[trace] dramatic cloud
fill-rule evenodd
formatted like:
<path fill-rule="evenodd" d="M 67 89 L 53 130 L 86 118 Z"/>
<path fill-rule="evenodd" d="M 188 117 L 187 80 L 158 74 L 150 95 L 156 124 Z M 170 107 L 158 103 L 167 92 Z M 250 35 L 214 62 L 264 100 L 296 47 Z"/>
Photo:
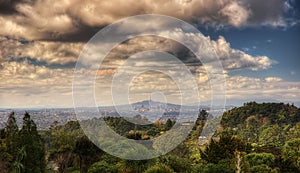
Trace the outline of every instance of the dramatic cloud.
<path fill-rule="evenodd" d="M 199 67 L 203 64 L 195 56 L 192 52 L 181 44 L 177 42 L 160 37 L 146 36 L 131 39 L 113 49 L 104 62 L 110 68 L 116 67 L 121 65 L 122 61 L 134 54 L 142 51 L 153 50 L 168 52 L 179 58 L 183 62 L 193 70 L 193 66 Z M 218 57 L 223 66 L 224 70 L 248 69 L 255 70 L 269 69 L 276 62 L 271 60 L 268 56 L 252 56 L 242 51 L 231 48 L 230 43 L 227 42 L 224 37 L 219 37 L 219 39 L 215 41 L 210 39 L 209 37 L 202 37 L 209 41 L 210 45 L 206 46 L 212 46 L 215 50 Z M 157 64 L 165 60 L 158 58 L 154 60 Z M 178 35 L 183 34 L 175 31 L 169 35 Z M 196 36 L 190 33 L 187 33 L 191 38 Z M 192 39 L 191 39 L 191 43 L 200 45 L 200 43 L 194 43 Z M 201 53 L 203 47 L 198 49 Z M 205 47 L 208 49 L 211 47 Z"/>
<path fill-rule="evenodd" d="M 10 108 L 17 107 L 43 107 L 68 107 L 72 106 L 72 91 L 73 69 L 51 69 L 44 66 L 38 66 L 31 64 L 27 60 L 19 62 L 2 62 L 2 67 L 0 71 L 1 75 L 0 85 L 1 91 L 0 97 L 1 101 L 0 107 L 6 107 Z M 270 77 L 263 79 L 240 76 L 233 76 L 225 75 L 226 83 L 226 96 L 230 104 L 237 100 L 247 101 L 256 100 L 273 101 L 298 102 L 300 90 L 300 82 L 287 82 L 275 77 Z M 129 88 L 130 94 L 130 99 L 133 103 L 149 97 L 151 92 L 159 92 L 164 93 L 168 101 L 175 103 L 181 103 L 177 100 L 180 95 L 180 91 L 172 79 L 165 74 L 161 73 L 156 74 L 148 72 L 136 76 L 131 82 Z M 112 105 L 110 84 L 111 80 L 110 76 L 114 73 L 112 70 L 103 70 L 101 71 L 89 71 L 90 75 L 98 74 L 105 77 L 96 79 L 96 99 L 99 105 Z M 205 103 L 210 101 L 212 92 L 210 86 L 210 80 L 206 73 L 199 72 L 198 76 L 194 75 L 194 79 L 198 82 L 199 92 L 201 101 Z M 83 94 L 87 92 L 85 87 L 81 89 Z M 173 75 L 179 75 L 175 73 Z M 82 82 L 85 82 L 83 78 Z M 186 83 L 186 81 L 180 81 Z"/>
<path fill-rule="evenodd" d="M 0 61 L 9 61 L 27 58 L 33 59 L 38 63 L 45 63 L 45 65 L 64 65 L 70 63 L 74 65 L 77 60 L 77 58 L 81 51 L 83 47 L 84 43 L 69 43 L 55 42 L 35 41 L 29 42 L 20 40 L 10 39 L 6 37 L 0 37 L 0 45 L 1 49 L 0 54 Z"/>
<path fill-rule="evenodd" d="M 126 0 L 87 0 L 83 1 L 77 0 L 62 0 L 58 1 L 46 0 L 0 0 L 0 78 L 1 100 L 0 107 L 25 107 L 29 105 L 33 107 L 54 106 L 64 107 L 72 105 L 72 83 L 75 65 L 83 47 L 90 38 L 102 28 L 122 18 L 142 14 L 156 14 L 167 15 L 179 18 L 198 26 L 219 29 L 225 27 L 233 27 L 237 28 L 262 26 L 273 27 L 288 27 L 297 23 L 293 18 L 286 18 L 294 10 L 289 0 L 267 0 L 263 2 L 259 0 L 220 0 L 216 1 L 200 0 Z M 203 45 L 195 38 L 199 36 L 193 33 L 184 33 L 179 29 L 164 20 L 160 21 L 133 20 L 133 23 L 126 27 L 120 27 L 118 32 L 132 31 L 134 26 L 136 32 L 142 32 L 149 28 L 155 31 L 159 28 L 157 35 L 170 36 L 173 40 L 155 36 L 143 36 L 127 40 L 114 48 L 106 57 L 100 69 L 98 69 L 97 61 L 101 55 L 93 54 L 83 63 L 88 66 L 96 66 L 90 70 L 82 69 L 78 73 L 96 75 L 96 82 L 100 96 L 97 101 L 105 105 L 113 104 L 110 99 L 101 99 L 111 97 L 110 83 L 119 66 L 124 63 L 126 59 L 143 51 L 149 51 L 153 50 L 170 53 L 182 61 L 191 72 L 199 87 L 200 99 L 208 102 L 212 93 L 209 83 L 212 79 L 205 73 L 209 70 L 214 71 L 213 67 L 204 67 L 203 64 L 215 61 L 215 57 L 204 57 L 201 63 L 190 50 L 174 40 L 183 40 L 196 48 L 197 52 L 213 47 L 224 69 L 224 74 L 212 76 L 217 79 L 226 76 L 227 98 L 232 99 L 241 99 L 246 97 L 253 100 L 262 97 L 268 99 L 288 101 L 298 100 L 300 91 L 298 82 L 286 82 L 282 79 L 274 76 L 263 79 L 240 76 L 228 76 L 229 71 L 240 69 L 246 69 L 254 71 L 269 69 L 275 62 L 270 57 L 254 55 L 244 52 L 251 50 L 247 48 L 243 51 L 232 48 L 229 42 L 222 36 L 213 41 L 210 37 L 200 36 L 209 44 Z M 172 79 L 165 74 L 154 72 L 147 72 L 135 77 L 128 89 L 133 95 L 131 96 L 132 102 L 147 98 L 152 91 L 158 91 L 164 93 L 171 100 L 175 100 L 179 95 L 178 88 Z M 180 64 L 174 60 L 166 62 L 160 56 L 128 64 L 124 69 L 129 73 L 134 72 L 133 67 L 170 67 L 170 75 L 181 76 L 181 70 L 171 71 Z M 104 41 L 103 47 L 108 46 L 115 36 L 111 36 L 111 40 Z M 179 82 L 186 82 L 187 85 L 192 86 L 184 78 Z M 84 94 L 88 91 L 83 87 L 80 91 Z M 83 85 L 85 77 L 81 76 Z M 139 93 L 144 97 L 136 97 Z"/>
<path fill-rule="evenodd" d="M 247 9 L 237 2 L 235 1 L 233 1 L 233 2 L 226 5 L 220 12 L 222 15 L 227 17 L 228 19 L 228 23 L 234 26 L 240 26 L 246 23 L 250 15 L 250 13 Z"/>
<path fill-rule="evenodd" d="M 220 36 L 218 40 L 216 41 L 211 41 L 211 43 L 215 49 L 217 53 L 217 54 L 221 60 L 224 68 L 228 70 L 238 69 L 247 68 L 252 70 L 265 69 L 269 68 L 273 64 L 276 62 L 271 60 L 266 56 L 252 56 L 242 51 L 230 48 L 230 43 L 228 43 L 225 39 L 225 38 Z"/>
<path fill-rule="evenodd" d="M 19 1 L 13 0 L 0 0 L 0 14 L 4 14 L 7 15 L 17 13 L 16 6 L 17 4 L 24 3 L 28 3 L 31 1 L 29 0 L 17 0 Z"/>
<path fill-rule="evenodd" d="M 138 0 L 129 0 L 125 1 L 121 0 L 115 0 L 111 1 L 105 0 L 88 0 L 84 1 L 76 0 L 64 0 L 60 1 L 42 0 L 33 1 L 25 0 L 20 2 L 10 1 L 0 1 L 0 7 L 6 10 L 0 10 L 3 14 L 0 13 L 0 25 L 2 26 L 0 34 L 18 38 L 23 38 L 31 40 L 43 39 L 50 40 L 87 40 L 96 32 L 101 28 L 118 20 L 125 17 L 141 14 L 159 14 L 172 16 L 204 26 L 211 26 L 215 28 L 227 26 L 239 27 L 246 26 L 273 26 L 273 27 L 289 25 L 290 19 L 285 19 L 284 14 L 292 10 L 291 6 L 288 1 L 282 0 L 266 0 L 262 4 L 260 0 L 221 0 L 217 1 L 197 0 L 192 0 L 188 1 L 182 0 L 168 0 L 164 1 L 156 0 Z"/>
<path fill-rule="evenodd" d="M 19 59 L 29 58 L 35 60 L 37 64 L 43 62 L 47 65 L 56 64 L 64 65 L 72 63 L 74 68 L 74 66 L 81 51 L 84 45 L 83 43 L 70 43 L 37 41 L 22 43 L 22 41 L 14 40 L 3 37 L 0 41 L 0 45 L 2 49 L 0 52 L 1 61 L 15 61 Z M 192 66 L 200 67 L 202 64 L 189 49 L 185 47 L 181 44 L 175 41 L 163 38 L 164 37 L 148 36 L 144 36 L 142 37 L 138 37 L 128 40 L 114 48 L 106 58 L 103 63 L 105 68 L 117 68 L 125 60 L 136 53 L 149 50 L 155 50 L 170 53 L 177 57 L 188 66 L 194 67 Z M 210 39 L 209 37 L 204 37 L 202 38 L 208 40 L 215 50 L 225 70 L 243 69 L 247 68 L 253 70 L 266 69 L 270 67 L 273 63 L 267 56 L 252 56 L 242 51 L 231 48 L 229 43 L 222 37 L 215 41 Z M 87 64 L 94 64 L 98 60 L 97 56 L 94 58 L 89 58 Z M 179 36 L 184 33 L 173 31 L 168 35 L 175 35 Z M 158 58 L 154 60 L 158 64 L 165 59 Z M 197 36 L 187 32 L 188 37 L 195 37 Z M 197 45 L 201 43 L 193 43 Z"/>

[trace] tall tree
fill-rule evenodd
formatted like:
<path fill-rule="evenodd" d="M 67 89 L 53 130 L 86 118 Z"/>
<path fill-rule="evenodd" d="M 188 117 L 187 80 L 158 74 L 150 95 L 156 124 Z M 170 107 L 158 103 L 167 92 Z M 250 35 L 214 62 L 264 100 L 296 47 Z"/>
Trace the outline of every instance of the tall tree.
<path fill-rule="evenodd" d="M 83 173 L 87 173 L 89 166 L 91 166 L 93 163 L 97 162 L 104 153 L 102 150 L 101 150 L 94 144 L 85 136 L 80 138 L 76 141 L 76 143 L 74 151 L 79 157 L 80 159 L 80 172 Z"/>
<path fill-rule="evenodd" d="M 166 131 L 171 129 L 175 123 L 170 119 L 168 118 L 164 126 L 164 127 Z"/>
<path fill-rule="evenodd" d="M 23 118 L 23 124 L 22 128 L 20 132 L 20 139 L 19 144 L 20 148 L 24 147 L 24 151 L 22 152 L 25 157 L 23 158 L 21 162 L 24 167 L 24 173 L 43 173 L 45 170 L 45 145 L 43 140 L 39 134 L 38 133 L 36 125 L 32 119 L 31 119 L 29 114 L 26 112 Z"/>
<path fill-rule="evenodd" d="M 54 162 L 58 168 L 58 172 L 61 173 L 67 172 L 67 168 L 70 166 L 76 167 L 77 165 L 74 164 L 76 159 L 77 159 L 76 155 L 74 152 L 74 150 L 77 139 L 81 138 L 84 134 L 81 128 L 80 129 L 80 124 L 76 121 L 71 121 L 66 124 L 67 125 L 53 127 L 50 131 L 50 141 L 52 141 L 48 144 L 52 147 L 50 147 L 49 156 L 49 160 L 54 161 Z"/>
<path fill-rule="evenodd" d="M 213 139 L 212 138 L 209 144 L 204 150 L 205 151 L 200 150 L 200 154 L 202 159 L 210 163 L 212 163 L 216 164 L 220 161 L 226 159 L 231 159 L 235 158 L 235 152 L 238 151 L 242 152 L 246 152 L 249 150 L 250 146 L 245 143 L 239 138 L 233 136 L 227 135 L 221 135 L 219 140 L 218 141 Z"/>
<path fill-rule="evenodd" d="M 6 139 L 6 144 L 8 148 L 8 152 L 13 156 L 16 156 L 17 150 L 17 144 L 18 132 L 19 132 L 18 128 L 14 114 L 14 112 L 11 112 L 9 116 L 7 121 L 7 125 L 5 129 Z"/>
<path fill-rule="evenodd" d="M 7 125 L 5 129 L 6 129 L 6 133 L 7 137 L 15 135 L 18 133 L 18 128 L 14 114 L 14 112 L 10 113 L 10 114 L 7 121 Z"/>
<path fill-rule="evenodd" d="M 10 165 L 11 159 L 12 161 L 12 156 L 7 152 L 6 139 L 4 138 L 5 134 L 4 136 L 4 130 L 2 130 L 4 129 L 0 130 L 0 169 L 2 173 L 8 173 Z"/>
<path fill-rule="evenodd" d="M 16 162 L 18 153 L 18 149 L 19 131 L 16 121 L 15 117 L 14 112 L 11 112 L 9 116 L 7 121 L 7 125 L 5 129 L 5 137 L 7 152 L 11 157 L 10 164 L 9 163 L 9 168 L 11 171 L 15 169 L 14 166 L 14 162 Z"/>

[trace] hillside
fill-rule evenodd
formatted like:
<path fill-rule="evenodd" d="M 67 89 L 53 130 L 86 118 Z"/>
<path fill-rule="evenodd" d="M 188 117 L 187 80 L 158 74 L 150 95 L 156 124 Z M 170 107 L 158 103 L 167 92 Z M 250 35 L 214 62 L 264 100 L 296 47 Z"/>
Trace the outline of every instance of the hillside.
<path fill-rule="evenodd" d="M 286 104 L 280 103 L 265 103 L 259 104 L 255 102 L 245 103 L 242 107 L 232 109 L 224 113 L 221 123 L 221 127 L 218 133 L 224 133 L 238 136 L 246 142 L 255 143 L 261 145 L 274 145 L 279 147 L 283 145 L 286 141 L 292 138 L 296 138 L 300 137 L 299 129 L 300 123 L 300 109 L 293 105 Z"/>
<path fill-rule="evenodd" d="M 20 172 L 54 173 L 66 172 L 75 173 L 97 173 L 101 172 L 126 173 L 161 172 L 206 173 L 222 172 L 229 173 L 239 172 L 248 173 L 277 173 L 282 172 L 291 173 L 300 172 L 300 117 L 300 109 L 292 105 L 280 103 L 260 103 L 250 102 L 241 107 L 234 108 L 224 113 L 221 123 L 213 138 L 203 145 L 199 145 L 199 138 L 205 123 L 209 120 L 215 121 L 220 117 L 211 116 L 205 109 L 198 112 L 196 124 L 187 139 L 170 152 L 157 158 L 146 160 L 127 160 L 118 158 L 103 151 L 93 144 L 85 135 L 80 125 L 89 125 L 90 130 L 96 129 L 93 134 L 104 134 L 103 140 L 97 144 L 111 148 L 120 148 L 119 144 L 111 138 L 111 134 L 98 127 L 101 123 L 100 119 L 96 118 L 79 122 L 71 121 L 64 125 L 54 123 L 49 130 L 38 132 L 35 124 L 28 113 L 24 115 L 22 129 L 18 128 L 14 113 L 10 113 L 6 128 L 0 130 L 0 169 L 3 173 Z M 109 116 L 104 118 L 107 125 L 116 132 L 124 137 L 134 140 L 129 142 L 121 138 L 121 147 L 126 149 L 118 151 L 123 157 L 132 154 L 133 146 L 139 151 L 147 154 L 148 149 L 156 148 L 163 151 L 164 147 L 172 144 L 176 139 L 172 137 L 162 141 L 154 141 L 143 145 L 138 142 L 134 145 L 135 140 L 147 140 L 157 138 L 168 133 L 172 127 L 176 126 L 174 121 L 170 119 L 163 121 L 159 120 L 152 124 L 140 125 L 132 123 L 126 120 L 144 121 L 143 116 L 137 115 L 129 119 L 125 119 L 121 117 Z M 181 134 L 176 133 L 176 137 Z"/>

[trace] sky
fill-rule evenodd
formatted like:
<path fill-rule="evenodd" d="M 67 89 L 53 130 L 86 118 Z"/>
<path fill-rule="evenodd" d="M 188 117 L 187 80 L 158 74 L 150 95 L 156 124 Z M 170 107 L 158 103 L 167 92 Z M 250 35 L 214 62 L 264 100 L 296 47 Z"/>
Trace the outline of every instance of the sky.
<path fill-rule="evenodd" d="M 78 62 L 81 52 L 90 39 L 99 31 L 107 26 L 125 18 L 143 14 L 156 14 L 174 17 L 184 21 L 194 26 L 204 35 L 199 37 L 208 44 L 207 49 L 212 48 L 219 59 L 223 69 L 222 79 L 225 79 L 226 93 L 226 105 L 241 105 L 247 101 L 296 103 L 300 107 L 300 59 L 299 55 L 300 45 L 300 2 L 296 0 L 265 0 L 262 4 L 261 0 L 221 0 L 217 1 L 197 0 L 126 0 L 88 0 L 84 1 L 76 0 L 22 0 L 18 1 L 10 0 L 0 0 L 0 108 L 36 108 L 73 107 L 73 87 L 74 70 L 77 64 L 84 63 L 88 68 L 83 67 L 79 73 L 95 75 L 95 100 L 98 106 L 105 106 L 117 103 L 135 102 L 149 99 L 151 95 L 159 101 L 165 101 L 178 104 L 191 98 L 181 98 L 185 89 L 179 88 L 182 85 L 194 88 L 188 91 L 194 91 L 196 83 L 198 94 L 190 94 L 198 97 L 205 105 L 211 101 L 212 89 L 209 83 L 214 80 L 208 75 L 207 68 L 213 72 L 220 69 L 204 67 L 205 61 L 210 62 L 210 57 L 205 57 L 203 62 L 198 60 L 194 53 L 178 41 L 156 36 L 141 36 L 129 39 L 114 47 L 105 58 L 101 66 L 94 67 L 98 57 L 92 56 L 84 62 Z M 169 26 L 167 22 L 161 22 L 137 20 L 128 28 L 118 28 L 121 33 L 130 30 L 142 30 L 148 27 L 170 29 L 161 33 L 179 38 L 190 38 L 182 41 L 194 45 L 198 50 L 201 43 L 193 39 L 200 36 L 193 33 L 180 33 L 176 27 Z M 126 85 L 122 85 L 120 77 L 125 74 L 134 76 L 128 80 Z M 126 99 L 117 94 L 125 88 L 130 96 Z M 91 91 L 83 87 L 78 92 L 88 97 Z M 153 70 L 139 72 L 146 67 L 153 67 Z M 102 45 L 109 44 L 111 40 L 101 40 Z M 148 52 L 154 50 L 169 53 Z M 112 94 L 112 89 L 116 90 L 117 95 Z M 117 83 L 113 83 L 114 76 L 117 79 Z M 183 75 L 183 71 L 191 72 Z"/>

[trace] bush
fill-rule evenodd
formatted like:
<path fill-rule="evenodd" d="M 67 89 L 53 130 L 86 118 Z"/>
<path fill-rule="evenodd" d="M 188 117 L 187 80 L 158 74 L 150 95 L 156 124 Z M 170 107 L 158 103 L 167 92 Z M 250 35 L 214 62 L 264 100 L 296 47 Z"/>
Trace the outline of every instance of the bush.
<path fill-rule="evenodd" d="M 145 173 L 175 173 L 171 168 L 164 164 L 158 164 L 160 165 L 155 165 L 146 170 Z"/>
<path fill-rule="evenodd" d="M 88 173 L 118 173 L 119 171 L 119 166 L 117 165 L 111 165 L 105 161 L 99 161 L 101 162 L 97 162 L 92 165 L 91 166 L 88 170 Z"/>
<path fill-rule="evenodd" d="M 192 172 L 195 173 L 220 173 L 218 172 L 227 173 L 232 173 L 236 172 L 236 168 L 235 161 L 230 159 L 222 159 L 224 160 L 220 160 L 217 164 L 211 163 L 207 163 L 207 162 L 202 160 L 202 162 L 201 163 L 196 165 L 193 170 Z"/>
<path fill-rule="evenodd" d="M 192 168 L 191 170 L 191 163 L 188 159 L 180 158 L 176 156 L 164 156 L 160 158 L 160 161 L 171 168 L 176 172 L 191 172 Z"/>
<path fill-rule="evenodd" d="M 226 173 L 233 173 L 235 172 L 235 168 L 230 165 L 220 164 L 214 164 L 210 163 L 205 165 L 203 164 L 196 166 L 196 167 L 193 172 L 196 173 L 221 173 L 219 172 Z"/>
<path fill-rule="evenodd" d="M 269 153 L 251 153 L 247 155 L 246 154 L 245 158 L 248 163 L 249 161 L 250 166 L 256 166 L 264 164 L 268 166 L 272 166 L 273 165 L 275 160 L 275 156 L 273 154 Z"/>
<path fill-rule="evenodd" d="M 263 165 L 252 166 L 254 167 L 250 168 L 250 173 L 275 173 L 279 172 L 275 169 L 273 169 L 266 165 L 262 164 Z"/>

